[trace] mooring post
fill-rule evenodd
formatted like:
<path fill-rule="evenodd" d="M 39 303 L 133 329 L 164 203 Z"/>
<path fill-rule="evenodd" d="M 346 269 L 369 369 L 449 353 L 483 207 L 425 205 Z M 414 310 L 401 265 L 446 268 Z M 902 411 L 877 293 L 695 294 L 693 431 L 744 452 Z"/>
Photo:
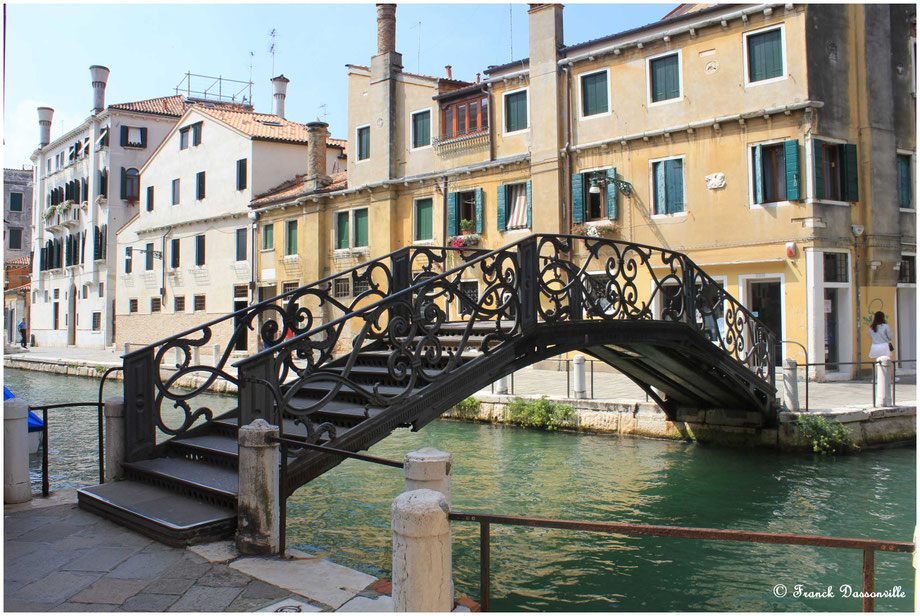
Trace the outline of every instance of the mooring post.
<path fill-rule="evenodd" d="M 587 396 L 587 392 L 585 366 L 585 356 L 578 354 L 573 357 L 574 387 L 574 397 L 577 399 L 585 399 Z"/>
<path fill-rule="evenodd" d="M 107 399 L 104 403 L 105 431 L 104 448 L 105 471 L 104 480 L 108 482 L 118 479 L 123 476 L 123 465 L 125 461 L 126 446 L 125 435 L 125 406 L 123 397 L 117 396 Z"/>
<path fill-rule="evenodd" d="M 213 347 L 213 356 L 214 358 L 213 365 L 216 366 L 218 365 L 220 357 L 220 345 L 218 344 L 214 344 Z"/>
<path fill-rule="evenodd" d="M 402 493 L 394 500 L 391 510 L 391 524 L 393 535 L 392 595 L 396 612 L 450 612 L 454 606 L 450 523 L 448 518 L 449 504 L 442 493 L 427 488 Z"/>
<path fill-rule="evenodd" d="M 508 381 L 508 376 L 501 376 L 496 382 L 495 389 L 495 393 L 499 395 L 507 395 L 509 390 Z"/>
<path fill-rule="evenodd" d="M 13 398 L 4 402 L 4 503 L 8 504 L 28 502 L 32 499 L 29 470 L 28 407 L 28 403 L 21 399 Z"/>
<path fill-rule="evenodd" d="M 408 453 L 404 458 L 405 492 L 422 489 L 429 489 L 443 494 L 449 506 L 451 499 L 452 469 L 452 454 L 431 447 L 427 447 Z"/>
<path fill-rule="evenodd" d="M 892 384 L 891 373 L 892 375 L 892 364 L 890 356 L 883 356 L 878 358 L 875 365 L 876 375 L 876 384 L 875 399 L 877 407 L 886 407 L 892 404 L 891 388 Z"/>
<path fill-rule="evenodd" d="M 200 365 L 200 350 L 198 346 L 192 346 L 192 361 L 193 365 Z"/>
<path fill-rule="evenodd" d="M 278 437 L 279 429 L 262 419 L 257 419 L 250 424 L 240 427 L 238 432 L 239 458 L 238 522 L 236 541 L 240 553 L 251 555 L 266 555 L 278 553 L 280 544 L 279 446 L 277 442 L 270 441 L 268 437 Z"/>
<path fill-rule="evenodd" d="M 784 394 L 783 399 L 784 405 L 788 411 L 798 411 L 800 407 L 799 403 L 797 373 L 797 362 L 791 358 L 786 358 L 783 363 L 783 384 Z"/>

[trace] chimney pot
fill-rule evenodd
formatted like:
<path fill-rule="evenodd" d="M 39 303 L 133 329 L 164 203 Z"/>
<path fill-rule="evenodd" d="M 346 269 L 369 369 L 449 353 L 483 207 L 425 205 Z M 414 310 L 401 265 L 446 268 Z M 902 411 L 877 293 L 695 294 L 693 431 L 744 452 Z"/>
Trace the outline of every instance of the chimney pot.
<path fill-rule="evenodd" d="M 446 72 L 446 78 L 448 79 L 452 79 L 452 67 L 451 65 L 447 65 L 445 66 Z"/>
<path fill-rule="evenodd" d="M 481 81 L 480 73 L 476 73 L 476 84 L 479 84 Z"/>
<path fill-rule="evenodd" d="M 93 111 L 97 113 L 102 111 L 105 106 L 104 102 L 105 98 L 105 90 L 110 71 L 106 66 L 94 65 L 90 67 L 93 95 Z"/>
<path fill-rule="evenodd" d="M 50 138 L 52 121 L 54 110 L 49 107 L 39 107 L 37 108 L 39 120 L 39 146 L 44 147 L 50 143 Z"/>
<path fill-rule="evenodd" d="M 377 4 L 378 47 L 378 55 L 390 53 L 395 51 L 395 39 L 396 21 L 395 16 L 396 4 Z"/>
<path fill-rule="evenodd" d="M 282 74 L 272 79 L 271 81 L 273 85 L 273 98 L 274 102 L 273 109 L 273 114 L 284 119 L 285 107 L 287 84 L 291 81 Z"/>

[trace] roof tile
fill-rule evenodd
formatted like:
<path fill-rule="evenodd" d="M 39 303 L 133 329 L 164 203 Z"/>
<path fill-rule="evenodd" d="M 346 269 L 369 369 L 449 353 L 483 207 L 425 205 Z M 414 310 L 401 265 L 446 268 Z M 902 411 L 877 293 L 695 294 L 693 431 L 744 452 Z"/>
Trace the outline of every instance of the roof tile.
<path fill-rule="evenodd" d="M 202 103 L 193 103 L 194 108 L 242 132 L 252 138 L 306 144 L 308 140 L 308 130 L 307 125 L 293 122 L 275 115 L 255 113 L 255 112 Z M 327 145 L 344 149 L 347 142 L 343 140 L 327 138 Z"/>
<path fill-rule="evenodd" d="M 274 189 L 272 189 L 253 200 L 251 205 L 255 207 L 259 207 L 277 202 L 294 199 L 298 197 L 310 194 L 321 194 L 341 190 L 347 187 L 347 173 L 341 172 L 331 176 L 332 182 L 328 185 L 317 191 L 311 191 L 306 184 L 307 174 L 300 175 Z"/>
<path fill-rule="evenodd" d="M 163 97 L 113 105 L 109 105 L 109 109 L 117 109 L 145 113 L 174 116 L 179 117 L 185 112 L 189 105 L 181 94 L 176 96 Z"/>

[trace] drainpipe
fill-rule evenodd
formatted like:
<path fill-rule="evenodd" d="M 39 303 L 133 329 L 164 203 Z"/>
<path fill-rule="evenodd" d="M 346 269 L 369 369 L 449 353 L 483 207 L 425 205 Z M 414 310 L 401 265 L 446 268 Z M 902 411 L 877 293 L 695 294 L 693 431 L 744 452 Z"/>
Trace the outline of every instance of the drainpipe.
<path fill-rule="evenodd" d="M 167 261 L 166 242 L 167 236 L 171 233 L 172 229 L 170 227 L 164 234 L 161 239 L 161 297 L 161 301 L 165 300 L 166 288 L 166 259 Z M 164 310 L 162 306 L 160 310 Z"/>
<path fill-rule="evenodd" d="M 855 312 L 856 320 L 856 361 L 861 361 L 861 302 L 860 249 L 859 236 L 863 232 L 855 225 L 850 227 L 854 237 L 855 272 L 854 281 L 856 300 L 856 308 Z M 857 363 L 856 368 L 857 377 L 861 371 L 861 366 Z"/>
<path fill-rule="evenodd" d="M 448 176 L 443 177 L 442 189 L 443 217 L 443 242 L 445 246 L 447 245 L 448 231 L 448 208 L 449 204 L 448 197 Z M 447 266 L 445 261 L 444 271 L 447 271 Z M 491 103 L 490 105 L 490 115 L 491 113 Z"/>
<path fill-rule="evenodd" d="M 251 222 L 251 234 L 252 238 L 251 247 L 251 280 L 250 284 L 251 296 L 251 304 L 257 303 L 256 290 L 257 290 L 256 279 L 256 261 L 258 257 L 257 248 L 257 229 L 258 211 L 249 211 L 248 218 Z"/>
<path fill-rule="evenodd" d="M 489 102 L 488 109 L 489 135 L 489 161 L 495 161 L 494 142 L 494 135 L 495 128 L 493 124 L 494 112 L 494 100 L 492 96 L 492 84 L 488 83 L 482 90 L 483 93 L 487 94 Z"/>
<path fill-rule="evenodd" d="M 565 176 L 562 181 L 563 193 L 560 204 L 561 208 L 561 233 L 570 233 L 569 215 L 571 190 L 570 186 L 572 171 L 572 159 L 571 148 L 574 132 L 571 108 L 571 76 L 569 66 L 562 67 L 565 77 L 564 117 L 566 134 L 564 151 L 565 163 Z"/>

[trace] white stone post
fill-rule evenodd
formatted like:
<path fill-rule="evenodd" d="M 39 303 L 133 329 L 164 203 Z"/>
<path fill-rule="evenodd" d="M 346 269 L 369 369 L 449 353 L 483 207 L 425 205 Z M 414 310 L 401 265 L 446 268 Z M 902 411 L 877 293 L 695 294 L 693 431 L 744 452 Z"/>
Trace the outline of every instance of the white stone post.
<path fill-rule="evenodd" d="M 421 489 L 402 493 L 394 500 L 391 510 L 391 522 L 393 537 L 392 595 L 396 612 L 450 612 L 453 608 L 454 599 L 452 573 L 451 533 L 448 516 L 449 506 L 442 493 L 433 490 Z"/>
<path fill-rule="evenodd" d="M 432 447 L 427 447 L 407 454 L 404 459 L 405 491 L 424 489 L 434 490 L 443 494 L 449 506 L 451 501 L 452 457 L 450 453 L 444 452 Z"/>
<path fill-rule="evenodd" d="M 240 427 L 238 434 L 239 450 L 239 477 L 237 546 L 242 554 L 257 554 L 264 555 L 278 553 L 280 545 L 279 443 L 267 440 L 271 436 L 278 437 L 279 429 L 260 418 L 245 426 Z"/>
<path fill-rule="evenodd" d="M 495 393 L 501 395 L 507 395 L 509 390 L 509 376 L 501 376 L 496 382 L 496 386 Z"/>
<path fill-rule="evenodd" d="M 109 482 L 121 478 L 123 474 L 123 465 L 125 461 L 125 407 L 123 397 L 116 396 L 104 401 L 105 432 L 104 453 L 105 468 L 104 481 Z"/>
<path fill-rule="evenodd" d="M 574 386 L 573 390 L 575 399 L 585 399 L 587 396 L 586 377 L 585 370 L 585 357 L 580 354 L 576 354 L 573 360 L 573 371 L 574 375 L 573 382 Z"/>
<path fill-rule="evenodd" d="M 124 353 L 126 356 L 129 352 L 129 349 L 130 343 L 126 342 L 124 344 Z"/>
<path fill-rule="evenodd" d="M 892 404 L 891 388 L 892 382 L 892 365 L 890 356 L 882 356 L 877 359 L 875 367 L 876 371 L 875 398 L 875 405 L 878 407 L 886 407 Z"/>
<path fill-rule="evenodd" d="M 220 345 L 218 344 L 214 344 L 213 347 L 213 354 L 214 360 L 212 365 L 217 366 L 218 363 L 220 358 Z"/>
<path fill-rule="evenodd" d="M 200 347 L 196 346 L 192 346 L 192 359 L 193 365 L 200 365 Z"/>
<path fill-rule="evenodd" d="M 786 358 L 783 363 L 783 380 L 784 394 L 783 399 L 784 405 L 788 411 L 798 411 L 800 407 L 799 402 L 797 374 L 797 362 L 791 358 Z"/>
<path fill-rule="evenodd" d="M 15 398 L 4 401 L 4 503 L 8 504 L 28 502 L 32 499 L 29 470 L 28 405 L 24 400 Z"/>

